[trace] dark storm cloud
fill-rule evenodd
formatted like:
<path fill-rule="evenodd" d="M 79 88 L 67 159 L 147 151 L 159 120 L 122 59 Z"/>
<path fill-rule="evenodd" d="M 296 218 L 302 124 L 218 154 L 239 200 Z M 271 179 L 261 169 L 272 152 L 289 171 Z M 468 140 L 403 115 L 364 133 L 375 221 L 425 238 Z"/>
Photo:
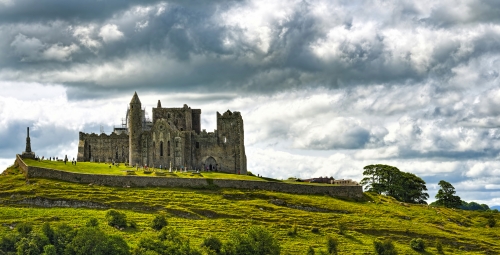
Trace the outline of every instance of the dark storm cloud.
<path fill-rule="evenodd" d="M 415 18 L 425 15 L 410 3 L 392 4 L 396 19 L 384 16 L 373 2 L 374 14 L 365 15 L 364 4 L 357 3 L 347 6 L 339 6 L 334 15 L 324 18 L 313 12 L 314 2 L 293 3 L 285 18 L 270 17 L 256 28 L 237 21 L 244 12 L 231 13 L 239 8 L 253 10 L 252 2 L 218 2 L 200 5 L 192 2 L 121 2 L 111 1 L 99 4 L 53 1 L 20 1 L 4 7 L 0 12 L 3 21 L 0 29 L 5 36 L 0 41 L 0 75 L 4 80 L 33 81 L 48 83 L 61 83 L 71 88 L 68 93 L 71 98 L 87 98 L 100 92 L 127 93 L 139 87 L 146 91 L 181 92 L 190 91 L 207 92 L 211 91 L 259 94 L 315 86 L 334 88 L 356 85 L 389 84 L 416 84 L 430 80 L 447 84 L 454 75 L 454 68 L 486 55 L 498 54 L 500 34 L 493 28 L 484 23 L 498 7 L 494 2 L 474 3 L 470 6 L 480 6 L 476 14 L 467 16 L 483 29 L 475 38 L 468 38 L 460 29 L 443 31 L 459 37 L 449 38 L 439 36 L 438 29 L 428 25 L 435 12 L 443 11 L 446 4 L 438 5 L 425 24 Z M 415 53 L 415 44 L 392 49 L 395 38 L 388 36 L 387 31 L 399 28 L 402 24 L 414 27 L 403 34 L 411 41 L 420 33 L 424 40 L 432 40 L 431 49 Z M 448 21 L 460 26 L 460 20 L 453 16 Z M 463 51 L 464 44 L 470 44 L 469 50 Z"/>

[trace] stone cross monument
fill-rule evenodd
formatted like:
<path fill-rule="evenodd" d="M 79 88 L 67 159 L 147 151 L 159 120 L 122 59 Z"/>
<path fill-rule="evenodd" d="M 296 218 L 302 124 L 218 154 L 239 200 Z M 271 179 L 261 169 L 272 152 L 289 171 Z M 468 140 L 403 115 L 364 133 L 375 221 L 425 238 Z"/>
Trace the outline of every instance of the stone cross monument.
<path fill-rule="evenodd" d="M 28 158 L 35 159 L 35 154 L 31 149 L 31 144 L 29 134 L 29 127 L 27 127 L 27 131 L 26 146 L 25 150 L 22 154 L 22 158 Z"/>

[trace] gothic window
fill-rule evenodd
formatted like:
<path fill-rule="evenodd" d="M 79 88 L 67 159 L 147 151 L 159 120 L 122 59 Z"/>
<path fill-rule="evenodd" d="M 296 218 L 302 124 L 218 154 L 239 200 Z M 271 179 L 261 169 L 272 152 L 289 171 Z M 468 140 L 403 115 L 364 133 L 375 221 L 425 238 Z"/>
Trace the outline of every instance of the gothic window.
<path fill-rule="evenodd" d="M 163 155 L 163 141 L 161 141 L 160 144 L 160 157 L 164 156 Z"/>
<path fill-rule="evenodd" d="M 199 146 L 199 142 L 196 142 L 196 147 L 198 150 Z"/>
<path fill-rule="evenodd" d="M 168 141 L 167 144 L 167 156 L 170 156 L 170 141 Z"/>
<path fill-rule="evenodd" d="M 170 118 L 170 113 L 168 113 L 167 116 L 167 118 Z"/>
<path fill-rule="evenodd" d="M 89 144 L 88 149 L 88 153 L 89 151 L 88 155 L 89 153 L 89 159 L 91 159 L 91 147 Z"/>
<path fill-rule="evenodd" d="M 179 147 L 179 143 L 180 142 L 176 141 L 176 147 Z"/>

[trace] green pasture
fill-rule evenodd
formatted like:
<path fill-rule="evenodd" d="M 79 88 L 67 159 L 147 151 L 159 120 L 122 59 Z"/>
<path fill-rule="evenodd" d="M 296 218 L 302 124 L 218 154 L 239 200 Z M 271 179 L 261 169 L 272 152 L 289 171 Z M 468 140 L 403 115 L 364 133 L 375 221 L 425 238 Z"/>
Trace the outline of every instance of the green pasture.
<path fill-rule="evenodd" d="M 393 198 L 366 193 L 363 201 L 353 201 L 338 199 L 323 195 L 299 195 L 265 191 L 225 189 L 139 188 L 120 188 L 70 183 L 45 179 L 30 179 L 28 184 L 17 168 L 10 168 L 0 178 L 0 236 L 10 234 L 12 224 L 23 222 L 31 222 L 37 229 L 46 221 L 55 224 L 66 223 L 76 228 L 83 226 L 90 217 L 96 217 L 106 232 L 123 236 L 131 246 L 135 246 L 141 237 L 156 235 L 149 225 L 156 214 L 166 214 L 169 224 L 191 240 L 191 245 L 199 245 L 203 239 L 211 235 L 226 240 L 230 231 L 246 229 L 249 225 L 262 225 L 271 231 L 280 242 L 284 254 L 305 254 L 310 245 L 317 251 L 325 248 L 325 241 L 328 236 L 336 237 L 339 242 L 339 254 L 374 254 L 373 241 L 388 239 L 393 241 L 399 254 L 420 254 L 411 249 L 409 245 L 411 238 L 423 238 L 427 246 L 425 254 L 437 254 L 435 245 L 438 240 L 443 244 L 445 254 L 500 254 L 500 247 L 498 226 L 491 228 L 487 226 L 487 220 L 491 215 L 500 221 L 500 215 L 486 212 L 475 212 L 398 203 Z M 81 201 L 92 202 L 124 212 L 129 220 L 135 221 L 139 227 L 134 230 L 128 229 L 121 231 L 105 225 L 104 216 L 107 209 L 71 208 L 51 208 L 35 207 L 22 203 L 27 199 L 36 197 L 56 201 Z M 297 235 L 288 235 L 295 225 L 297 228 Z M 312 228 L 318 229 L 318 233 L 313 233 Z M 97 170 L 105 171 L 104 167 Z"/>

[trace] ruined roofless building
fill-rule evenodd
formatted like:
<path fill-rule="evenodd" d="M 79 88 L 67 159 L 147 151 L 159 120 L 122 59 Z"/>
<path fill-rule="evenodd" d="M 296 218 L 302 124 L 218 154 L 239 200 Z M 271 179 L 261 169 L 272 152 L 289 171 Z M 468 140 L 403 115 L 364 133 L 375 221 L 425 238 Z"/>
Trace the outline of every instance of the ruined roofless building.
<path fill-rule="evenodd" d="M 152 122 L 146 118 L 146 113 L 142 106 L 137 93 L 133 94 L 126 117 L 126 124 L 121 128 L 114 128 L 113 134 L 107 135 L 103 133 L 99 135 L 79 132 L 78 161 L 113 162 L 128 163 L 132 166 L 139 166 L 146 165 L 168 169 L 171 165 L 173 170 L 186 167 L 190 169 L 206 169 L 232 173 L 247 174 L 247 169 L 244 139 L 243 119 L 239 112 L 232 112 L 228 110 L 224 114 L 217 113 L 217 129 L 212 132 L 201 131 L 200 119 L 201 109 L 192 109 L 185 104 L 182 108 L 162 108 L 160 101 L 158 101 L 157 107 L 152 109 L 153 117 Z"/>

